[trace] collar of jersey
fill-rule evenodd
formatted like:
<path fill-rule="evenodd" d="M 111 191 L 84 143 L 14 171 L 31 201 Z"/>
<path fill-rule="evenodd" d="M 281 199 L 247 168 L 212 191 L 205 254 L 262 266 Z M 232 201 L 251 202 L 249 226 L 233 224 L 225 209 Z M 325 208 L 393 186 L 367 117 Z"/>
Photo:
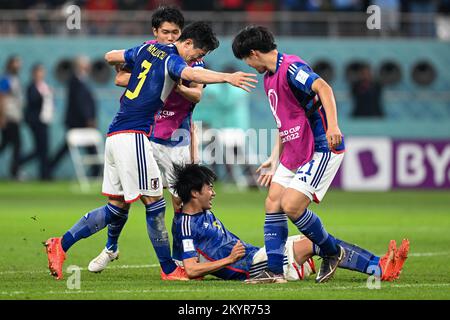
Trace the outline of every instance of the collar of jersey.
<path fill-rule="evenodd" d="M 283 60 L 283 54 L 280 52 L 278 52 L 277 56 L 277 60 L 276 69 L 274 73 L 272 73 L 269 71 L 267 72 L 271 75 L 275 74 L 278 70 L 278 69 L 281 64 Z"/>

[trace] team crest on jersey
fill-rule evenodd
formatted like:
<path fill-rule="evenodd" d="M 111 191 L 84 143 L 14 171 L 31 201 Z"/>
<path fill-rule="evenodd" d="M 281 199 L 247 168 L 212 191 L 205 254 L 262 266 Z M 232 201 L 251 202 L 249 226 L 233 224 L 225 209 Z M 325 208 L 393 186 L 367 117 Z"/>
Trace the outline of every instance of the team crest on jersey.
<path fill-rule="evenodd" d="M 150 186 L 151 184 L 151 189 L 154 190 L 160 189 L 159 188 L 159 178 L 152 178 L 151 181 Z"/>

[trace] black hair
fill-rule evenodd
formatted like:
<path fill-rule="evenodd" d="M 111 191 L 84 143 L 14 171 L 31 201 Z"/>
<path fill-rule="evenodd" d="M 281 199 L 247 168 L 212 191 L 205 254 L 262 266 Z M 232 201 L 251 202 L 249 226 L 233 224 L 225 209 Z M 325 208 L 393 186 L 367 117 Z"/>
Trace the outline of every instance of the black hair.
<path fill-rule="evenodd" d="M 201 22 L 194 22 L 186 26 L 178 40 L 180 43 L 188 39 L 192 39 L 194 43 L 194 48 L 199 48 L 204 50 L 208 52 L 216 49 L 219 45 L 219 41 L 216 36 L 209 24 L 205 22 L 199 21 Z"/>
<path fill-rule="evenodd" d="M 175 178 L 172 187 L 185 205 L 187 203 L 192 199 L 191 191 L 201 191 L 204 185 L 211 185 L 215 181 L 217 177 L 215 173 L 205 166 L 194 164 L 180 165 L 174 164 L 174 176 Z"/>
<path fill-rule="evenodd" d="M 44 65 L 42 63 L 38 62 L 34 64 L 33 64 L 32 68 L 32 72 L 33 74 L 39 69 L 44 68 Z"/>
<path fill-rule="evenodd" d="M 151 20 L 152 26 L 153 28 L 158 29 L 164 22 L 168 22 L 173 23 L 180 27 L 180 29 L 183 29 L 185 20 L 183 15 L 179 9 L 175 7 L 171 6 L 160 6 L 153 14 Z"/>
<path fill-rule="evenodd" d="M 248 26 L 241 30 L 238 34 L 234 39 L 232 45 L 232 49 L 234 54 L 236 58 L 241 59 L 249 57 L 251 50 L 257 50 L 263 53 L 267 53 L 277 48 L 274 38 L 273 34 L 266 28 L 261 26 Z"/>

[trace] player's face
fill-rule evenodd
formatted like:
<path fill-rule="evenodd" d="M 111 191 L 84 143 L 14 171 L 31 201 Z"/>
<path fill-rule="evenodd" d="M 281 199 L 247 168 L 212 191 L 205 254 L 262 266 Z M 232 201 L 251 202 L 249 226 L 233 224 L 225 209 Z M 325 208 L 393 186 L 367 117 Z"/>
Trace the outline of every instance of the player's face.
<path fill-rule="evenodd" d="M 202 189 L 197 199 L 198 199 L 202 208 L 202 210 L 208 210 L 212 208 L 212 201 L 215 196 L 215 192 L 211 183 L 211 185 L 205 184 Z"/>
<path fill-rule="evenodd" d="M 188 39 L 182 43 L 182 51 L 180 51 L 180 54 L 186 62 L 187 63 L 189 64 L 193 62 L 197 61 L 201 59 L 207 54 L 206 50 L 199 48 L 194 48 L 194 44 L 192 40 Z"/>
<path fill-rule="evenodd" d="M 261 74 L 266 72 L 267 70 L 265 65 L 262 61 L 260 56 L 253 51 L 252 51 L 249 57 L 244 58 L 243 61 L 249 66 L 253 68 L 259 73 Z"/>
<path fill-rule="evenodd" d="M 179 38 L 181 34 L 181 30 L 179 26 L 174 23 L 168 22 L 163 22 L 158 29 L 154 28 L 153 27 L 153 32 L 156 39 L 159 43 L 164 44 L 169 44 L 175 42 Z"/>

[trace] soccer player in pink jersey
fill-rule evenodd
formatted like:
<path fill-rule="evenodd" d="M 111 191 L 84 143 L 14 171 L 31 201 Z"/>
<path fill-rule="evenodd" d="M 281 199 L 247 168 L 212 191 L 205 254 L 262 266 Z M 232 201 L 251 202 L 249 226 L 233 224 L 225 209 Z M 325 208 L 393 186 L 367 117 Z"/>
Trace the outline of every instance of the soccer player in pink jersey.
<path fill-rule="evenodd" d="M 284 54 L 278 51 L 273 35 L 265 27 L 251 26 L 243 29 L 234 39 L 232 47 L 235 56 L 260 73 L 264 75 L 264 88 L 279 131 L 279 136 L 269 159 L 258 168 L 260 184 L 270 186 L 265 205 L 266 215 L 264 230 L 265 243 L 268 257 L 268 268 L 252 279 L 250 283 L 281 283 L 286 282 L 283 276 L 283 253 L 288 233 L 288 217 L 304 235 L 314 243 L 314 252 L 324 258 L 316 278 L 317 283 L 325 282 L 332 277 L 340 262 L 345 258 L 346 252 L 338 243 L 335 238 L 326 231 L 319 217 L 308 208 L 311 201 L 320 202 L 323 198 L 333 179 L 343 159 L 345 149 L 343 136 L 339 128 L 335 99 L 331 87 L 305 63 L 299 56 Z"/>
<path fill-rule="evenodd" d="M 196 140 L 191 127 L 191 117 L 195 104 L 199 102 L 202 95 L 203 85 L 181 80 L 168 97 L 162 110 L 155 120 L 154 128 L 150 137 L 154 157 L 161 173 L 163 185 L 168 188 L 172 196 L 172 202 L 175 210 L 180 209 L 181 202 L 170 186 L 172 178 L 173 163 L 185 164 L 195 162 L 198 157 L 196 153 L 197 149 Z M 178 267 L 172 259 L 168 235 L 164 222 L 165 210 L 160 210 L 158 215 L 147 215 L 147 226 L 153 230 L 149 234 L 161 265 L 161 279 L 166 280 L 188 280 L 183 268 Z M 151 44 L 155 43 L 168 44 L 174 43 L 179 37 L 184 26 L 184 18 L 181 12 L 176 7 L 164 6 L 157 9 L 152 16 L 152 29 L 155 39 L 144 42 Z M 106 268 L 108 263 L 118 258 L 119 253 L 118 246 L 118 238 L 127 220 L 124 219 L 108 225 L 108 239 L 104 249 L 99 255 L 90 262 L 88 270 L 92 272 L 100 272 Z M 131 74 L 130 70 L 132 66 L 122 65 L 118 70 L 115 80 L 115 84 L 122 87 L 127 87 Z M 203 67 L 203 60 L 187 62 L 193 67 Z M 165 208 L 165 200 L 163 198 L 154 203 L 155 207 Z"/>

